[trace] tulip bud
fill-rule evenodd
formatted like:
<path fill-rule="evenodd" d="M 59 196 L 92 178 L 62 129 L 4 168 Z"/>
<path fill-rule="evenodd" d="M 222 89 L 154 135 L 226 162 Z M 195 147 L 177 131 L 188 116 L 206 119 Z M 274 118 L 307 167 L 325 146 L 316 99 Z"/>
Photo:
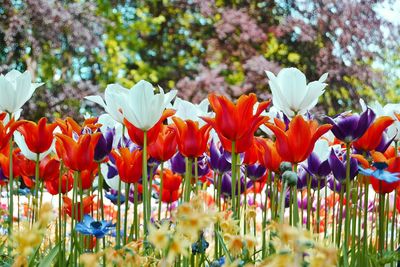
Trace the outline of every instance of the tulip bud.
<path fill-rule="evenodd" d="M 281 173 L 283 173 L 287 171 L 292 171 L 292 164 L 290 162 L 284 161 L 280 164 L 279 170 L 280 168 Z"/>
<path fill-rule="evenodd" d="M 287 182 L 289 186 L 295 186 L 297 185 L 298 177 L 296 173 L 292 171 L 285 171 L 282 175 L 282 177 L 283 181 Z"/>

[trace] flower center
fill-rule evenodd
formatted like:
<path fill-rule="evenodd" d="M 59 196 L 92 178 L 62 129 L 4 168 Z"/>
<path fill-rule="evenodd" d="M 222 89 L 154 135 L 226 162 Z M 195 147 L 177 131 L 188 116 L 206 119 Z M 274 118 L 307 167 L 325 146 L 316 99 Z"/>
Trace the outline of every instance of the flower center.
<path fill-rule="evenodd" d="M 101 228 L 102 224 L 102 223 L 98 221 L 95 221 L 90 224 L 92 228 L 99 229 Z"/>

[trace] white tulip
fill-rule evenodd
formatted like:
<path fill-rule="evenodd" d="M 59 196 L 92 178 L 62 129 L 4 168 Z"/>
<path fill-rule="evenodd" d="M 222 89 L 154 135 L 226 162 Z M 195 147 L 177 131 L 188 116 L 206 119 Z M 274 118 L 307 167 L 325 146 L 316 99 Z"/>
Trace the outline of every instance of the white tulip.
<path fill-rule="evenodd" d="M 194 104 L 190 102 L 177 97 L 174 101 L 174 104 L 170 107 L 175 110 L 176 110 L 175 116 L 180 118 L 183 120 L 191 120 L 199 122 L 199 126 L 202 127 L 201 126 L 205 125 L 205 121 L 204 121 L 199 117 L 208 117 L 212 116 L 212 112 L 208 112 L 209 106 L 209 102 L 207 98 L 203 100 L 198 104 Z M 169 118 L 169 122 L 172 123 L 172 119 Z"/>
<path fill-rule="evenodd" d="M 389 126 L 386 131 L 387 133 L 389 138 L 391 138 L 395 137 L 394 140 L 396 141 L 400 141 L 400 123 L 395 115 L 395 113 L 400 114 L 400 104 L 397 104 L 389 103 L 384 106 L 381 105 L 378 101 L 374 101 L 369 107 L 373 110 L 376 115 L 376 117 L 385 116 L 389 116 L 394 119 L 394 123 Z M 363 99 L 360 99 L 360 103 L 363 111 L 367 110 L 367 105 Z"/>
<path fill-rule="evenodd" d="M 104 95 L 105 95 L 105 102 L 100 95 L 88 96 L 84 98 L 88 100 L 98 104 L 103 107 L 106 112 L 116 121 L 120 123 L 124 123 L 123 122 L 124 117 L 121 111 L 121 104 L 126 98 L 129 92 L 129 90 L 118 84 L 109 84 L 106 88 Z"/>
<path fill-rule="evenodd" d="M 153 85 L 146 81 L 142 80 L 135 85 L 131 88 L 127 96 L 121 102 L 122 110 L 125 118 L 136 127 L 144 131 L 146 131 L 153 127 L 160 119 L 165 109 L 170 103 L 175 96 L 177 92 L 175 89 L 166 94 L 164 93 L 163 89 L 159 86 L 160 94 L 155 94 Z"/>
<path fill-rule="evenodd" d="M 269 109 L 268 113 L 267 111 L 264 111 L 260 114 L 263 116 L 268 116 L 269 118 L 269 123 L 274 123 L 274 118 L 282 119 L 283 117 L 283 115 L 281 111 L 274 106 L 273 106 Z M 260 127 L 261 130 L 269 136 L 274 136 L 273 132 L 264 124 L 263 123 Z"/>
<path fill-rule="evenodd" d="M 324 93 L 324 89 L 327 84 L 323 82 L 327 79 L 328 75 L 327 73 L 323 74 L 318 81 L 314 81 L 307 84 L 305 75 L 299 70 L 295 68 L 283 68 L 276 77 L 272 72 L 266 71 L 268 77 L 273 99 L 272 98 L 274 106 L 283 112 L 289 117 L 293 117 L 297 114 L 304 114 L 316 105 L 320 96 Z"/>
<path fill-rule="evenodd" d="M 20 113 L 22 107 L 32 96 L 37 87 L 43 85 L 43 83 L 31 83 L 31 74 L 27 71 L 21 73 L 16 70 L 12 70 L 5 75 L 0 75 L 0 110 L 9 113 Z"/>

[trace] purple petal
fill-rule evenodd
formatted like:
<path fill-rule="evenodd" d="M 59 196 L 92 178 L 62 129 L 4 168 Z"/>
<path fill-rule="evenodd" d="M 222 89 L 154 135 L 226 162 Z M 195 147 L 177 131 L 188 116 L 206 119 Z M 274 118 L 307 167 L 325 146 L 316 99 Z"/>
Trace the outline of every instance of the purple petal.
<path fill-rule="evenodd" d="M 339 180 L 344 180 L 346 176 L 346 168 L 343 162 L 339 160 L 339 159 L 333 149 L 332 148 L 330 155 L 328 159 L 330 167 L 335 178 Z"/>
<path fill-rule="evenodd" d="M 318 175 L 321 176 L 327 176 L 331 171 L 331 170 L 328 160 L 325 160 L 325 161 L 321 163 L 318 169 Z"/>
<path fill-rule="evenodd" d="M 369 127 L 372 122 L 374 121 L 375 117 L 375 113 L 369 108 L 366 109 L 360 116 L 358 124 L 356 129 L 353 135 L 355 138 L 353 139 L 356 139 L 362 136 L 366 131 Z"/>

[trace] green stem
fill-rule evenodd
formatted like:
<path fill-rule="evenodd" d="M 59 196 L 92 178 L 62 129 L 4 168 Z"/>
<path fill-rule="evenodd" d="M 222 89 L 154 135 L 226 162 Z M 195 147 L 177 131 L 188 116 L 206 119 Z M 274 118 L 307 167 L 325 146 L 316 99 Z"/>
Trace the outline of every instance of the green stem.
<path fill-rule="evenodd" d="M 185 202 L 189 202 L 190 200 L 191 189 L 192 171 L 192 159 L 188 157 L 186 157 L 185 160 L 185 193 L 184 200 Z"/>
<path fill-rule="evenodd" d="M 280 205 L 279 222 L 282 224 L 284 221 L 285 202 L 286 195 L 287 181 L 285 180 L 283 184 L 283 185 L 281 192 L 280 201 Z"/>
<path fill-rule="evenodd" d="M 379 258 L 383 258 L 384 245 L 385 239 L 385 219 L 384 215 L 385 209 L 384 211 L 385 205 L 385 194 L 379 194 L 379 231 L 378 238 L 379 242 L 378 244 Z M 380 187 L 381 185 L 381 180 L 380 182 Z"/>
<path fill-rule="evenodd" d="M 237 155 L 236 152 L 235 141 L 232 141 L 231 161 L 231 192 L 232 210 L 235 218 L 236 217 L 237 218 L 235 199 L 236 191 L 236 166 L 237 158 L 236 160 Z"/>
<path fill-rule="evenodd" d="M 64 266 L 63 263 L 62 243 L 65 242 L 65 237 L 66 236 L 62 237 L 63 230 L 62 232 L 63 227 L 62 218 L 62 187 L 63 163 L 64 162 L 60 161 L 60 170 L 58 180 L 59 178 L 58 195 L 58 219 L 59 229 L 58 227 L 59 233 L 59 250 L 60 252 L 58 253 L 60 266 Z"/>
<path fill-rule="evenodd" d="M 13 232 L 13 210 L 14 200 L 13 202 L 14 196 L 14 189 L 13 164 L 13 139 L 11 136 L 9 143 L 9 198 L 9 204 L 8 225 L 8 236 L 12 236 Z M 13 245 L 10 237 L 8 240 L 8 254 L 11 255 Z M 12 118 L 10 113 L 10 115 L 10 121 Z"/>
<path fill-rule="evenodd" d="M 198 191 L 199 184 L 198 169 L 198 158 L 196 158 L 198 157 L 194 158 L 194 166 L 195 170 L 194 168 L 195 176 L 195 192 L 197 196 L 199 189 Z"/>
<path fill-rule="evenodd" d="M 345 228 L 343 244 L 342 248 L 343 248 L 344 265 L 348 267 L 348 246 L 349 242 L 350 224 L 351 220 L 350 207 L 349 203 L 350 201 L 351 186 L 350 175 L 350 144 L 346 142 L 346 196 L 346 211 L 345 224 Z"/>
<path fill-rule="evenodd" d="M 297 189 L 297 185 L 293 186 L 293 221 L 293 225 L 297 227 L 299 222 L 299 211 L 298 206 Z M 294 167 L 294 171 L 296 174 L 297 176 L 297 164 L 295 164 Z"/>
<path fill-rule="evenodd" d="M 146 202 L 147 202 L 148 190 L 148 183 L 147 162 L 147 131 L 144 131 L 143 146 L 142 167 L 142 180 L 143 192 L 142 196 L 143 202 L 143 211 L 144 215 L 143 219 L 144 233 L 144 238 L 147 239 L 148 226 L 149 218 L 149 212 L 147 209 L 148 206 Z"/>
<path fill-rule="evenodd" d="M 127 227 L 128 215 L 128 211 L 129 205 L 128 207 L 129 201 L 129 191 L 130 185 L 131 184 L 127 183 L 125 185 L 125 202 L 124 225 L 124 235 L 123 244 L 126 245 L 128 236 L 127 233 Z"/>
<path fill-rule="evenodd" d="M 117 249 L 120 248 L 120 243 L 121 239 L 120 235 L 121 235 L 121 198 L 121 191 L 122 183 L 120 178 L 118 181 L 118 186 L 117 205 L 117 215 L 116 234 L 116 245 Z"/>
<path fill-rule="evenodd" d="M 163 176 L 164 162 L 161 162 L 160 167 L 160 188 L 159 195 L 158 212 L 158 221 L 162 220 L 161 219 L 161 215 L 162 199 L 163 183 Z"/>
<path fill-rule="evenodd" d="M 139 227 L 138 210 L 138 182 L 134 183 L 134 211 L 135 235 L 135 240 L 139 240 L 140 230 L 139 232 Z"/>
<path fill-rule="evenodd" d="M 368 251 L 368 207 L 369 203 L 368 198 L 369 190 L 369 186 L 368 179 L 365 183 L 364 198 L 364 214 L 363 225 L 363 250 L 362 248 L 363 254 L 363 259 L 366 259 Z"/>
<path fill-rule="evenodd" d="M 307 175 L 307 218 L 306 229 L 309 230 L 310 230 L 311 219 L 310 215 L 311 209 L 311 177 L 308 173 Z"/>

